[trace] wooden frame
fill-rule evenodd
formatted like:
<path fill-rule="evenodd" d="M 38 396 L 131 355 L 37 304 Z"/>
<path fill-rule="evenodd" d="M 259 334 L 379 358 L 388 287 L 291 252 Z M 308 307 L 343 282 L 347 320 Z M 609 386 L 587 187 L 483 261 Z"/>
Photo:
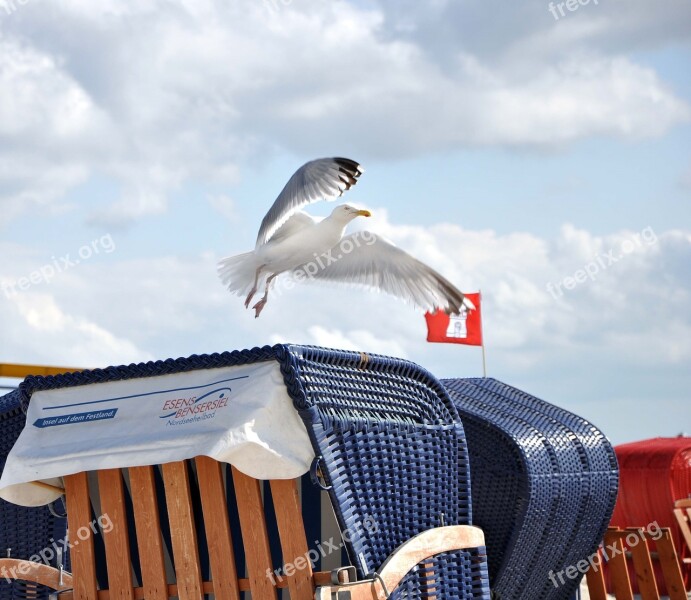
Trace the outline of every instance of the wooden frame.
<path fill-rule="evenodd" d="M 603 542 L 609 555 L 608 566 L 613 589 L 616 600 L 633 600 L 634 596 L 632 591 L 628 559 L 632 561 L 641 600 L 660 600 L 660 596 L 655 578 L 653 567 L 653 559 L 659 561 L 670 600 L 687 600 L 681 570 L 669 528 L 661 528 L 660 537 L 655 540 L 644 528 L 609 528 L 605 534 Z M 607 600 L 605 581 L 601 567 L 603 562 L 602 551 L 598 550 L 593 567 L 586 572 L 586 578 L 591 600 Z M 629 546 L 626 541 L 629 536 L 635 536 L 638 542 Z M 655 543 L 656 551 L 650 551 L 650 541 Z"/>
<path fill-rule="evenodd" d="M 226 506 L 227 501 L 221 464 L 207 457 L 197 457 L 194 462 L 201 501 L 212 577 L 208 582 L 202 578 L 197 543 L 197 533 L 192 506 L 188 465 L 186 461 L 170 463 L 161 466 L 170 532 L 176 580 L 171 584 L 166 576 L 165 555 L 154 472 L 154 466 L 101 470 L 91 484 L 97 485 L 102 517 L 106 515 L 112 526 L 98 530 L 94 524 L 91 499 L 93 492 L 86 472 L 65 477 L 65 498 L 70 535 L 72 574 L 62 572 L 62 583 L 57 569 L 42 564 L 12 559 L 0 559 L 0 568 L 22 580 L 39 583 L 60 591 L 65 600 L 138 600 L 142 599 L 165 600 L 175 595 L 182 600 L 198 600 L 204 594 L 214 594 L 217 600 L 240 600 L 240 592 L 250 591 L 257 600 L 277 597 L 276 590 L 285 587 L 290 588 L 292 600 L 311 600 L 316 585 L 330 581 L 330 573 L 312 573 L 312 568 L 274 583 L 267 575 L 273 568 L 269 551 L 260 482 L 232 469 L 246 561 L 249 568 L 249 577 L 240 577 L 236 570 L 228 512 L 217 508 Z M 280 534 L 286 556 L 308 550 L 295 480 L 271 482 Z M 123 474 L 128 473 L 142 582 L 138 585 L 133 581 Z M 105 548 L 109 589 L 98 589 L 94 535 L 96 531 L 102 534 Z"/>
<path fill-rule="evenodd" d="M 421 533 L 399 546 L 380 568 L 373 579 L 358 582 L 318 587 L 315 596 L 316 600 L 330 600 L 334 597 L 338 597 L 340 592 L 347 592 L 350 600 L 385 600 L 396 588 L 411 569 L 426 559 L 443 552 L 484 546 L 484 534 L 478 527 L 463 525 L 438 527 Z"/>
<path fill-rule="evenodd" d="M 259 482 L 231 467 L 237 509 L 248 577 L 237 573 L 222 464 L 207 457 L 198 457 L 192 461 L 173 462 L 161 466 L 167 515 L 160 514 L 161 499 L 157 494 L 155 467 L 149 466 L 103 470 L 90 477 L 84 472 L 65 477 L 65 499 L 70 537 L 72 574 L 42 564 L 14 559 L 0 559 L 0 569 L 18 579 L 44 585 L 59 591 L 65 600 L 164 600 L 176 595 L 180 600 L 198 600 L 205 594 L 214 594 L 216 600 L 240 600 L 242 592 L 250 591 L 254 600 L 277 600 L 279 589 L 288 588 L 291 600 L 312 600 L 318 588 L 325 599 L 332 583 L 331 572 L 313 572 L 308 558 L 308 547 L 296 480 L 272 480 L 270 484 L 274 512 L 286 569 L 280 577 L 273 577 L 274 570 L 269 545 L 264 503 Z M 393 589 L 409 569 L 426 557 L 452 549 L 484 545 L 483 532 L 473 526 L 441 527 L 425 532 L 405 543 L 381 566 L 381 579 L 388 589 Z M 197 541 L 198 535 L 191 491 L 190 462 L 194 463 L 207 543 L 211 575 L 210 581 L 202 577 Z M 94 538 L 96 534 L 103 535 L 109 589 L 99 589 Z M 134 520 L 141 582 L 133 581 L 132 557 L 128 526 Z M 174 580 L 166 572 L 166 551 L 163 541 L 161 518 L 167 519 L 170 533 Z M 370 583 L 362 583 L 349 589 L 356 598 L 380 598 L 381 590 Z M 96 527 L 91 499 L 98 495 L 101 517 L 107 517 L 108 526 Z M 129 484 L 132 512 L 128 521 L 125 474 Z M 337 580 L 342 583 L 349 581 L 344 571 Z"/>

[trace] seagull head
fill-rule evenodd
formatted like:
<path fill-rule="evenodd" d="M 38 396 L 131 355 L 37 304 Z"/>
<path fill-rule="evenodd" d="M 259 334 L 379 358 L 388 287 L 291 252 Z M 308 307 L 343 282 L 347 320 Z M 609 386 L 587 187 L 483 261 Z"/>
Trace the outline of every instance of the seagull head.
<path fill-rule="evenodd" d="M 349 222 L 359 216 L 370 217 L 371 215 L 370 211 L 362 209 L 358 209 L 347 204 L 337 206 L 333 211 L 331 215 L 334 219 L 341 220 L 345 222 Z"/>

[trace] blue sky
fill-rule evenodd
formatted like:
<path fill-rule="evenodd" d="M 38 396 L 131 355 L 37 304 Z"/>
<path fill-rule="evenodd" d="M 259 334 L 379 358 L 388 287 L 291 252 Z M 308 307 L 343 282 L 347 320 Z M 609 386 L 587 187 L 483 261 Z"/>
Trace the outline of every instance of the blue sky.
<path fill-rule="evenodd" d="M 251 249 L 260 220 L 292 172 L 312 157 L 342 155 L 362 162 L 366 172 L 344 200 L 374 211 L 367 225 L 436 268 L 465 291 L 484 290 L 489 374 L 589 418 L 616 443 L 691 430 L 688 391 L 691 381 L 691 5 L 682 0 L 589 2 L 555 22 L 543 0 L 519 3 L 267 0 L 138 3 L 31 0 L 8 11 L 0 2 L 0 282 L 6 286 L 91 244 L 89 257 L 50 278 L 0 296 L 0 361 L 99 366 L 291 341 L 399 355 L 417 362 L 441 377 L 479 375 L 479 349 L 426 344 L 423 315 L 395 299 L 360 290 L 303 286 L 272 299 L 259 320 L 223 289 L 214 272 L 218 258 Z M 547 289 L 611 251 L 623 257 L 554 299 Z M 325 216 L 332 207 L 321 203 L 309 211 Z"/>

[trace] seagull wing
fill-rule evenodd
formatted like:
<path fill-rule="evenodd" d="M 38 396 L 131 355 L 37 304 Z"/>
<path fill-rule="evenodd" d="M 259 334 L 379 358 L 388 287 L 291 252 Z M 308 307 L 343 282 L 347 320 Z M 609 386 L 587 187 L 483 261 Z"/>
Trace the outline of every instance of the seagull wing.
<path fill-rule="evenodd" d="M 387 240 L 370 232 L 365 231 L 346 235 L 332 251 L 330 265 L 327 257 L 322 258 L 323 268 L 313 263 L 299 267 L 294 271 L 302 270 L 309 276 L 317 280 L 328 280 L 351 284 L 359 284 L 397 296 L 425 310 L 432 311 L 439 308 L 448 312 L 458 314 L 462 305 L 472 306 L 461 291 L 435 270 L 413 257 Z"/>
<path fill-rule="evenodd" d="M 285 186 L 264 218 L 259 230 L 256 244 L 257 248 L 271 239 L 275 232 L 294 213 L 306 205 L 324 199 L 331 201 L 339 197 L 357 182 L 357 178 L 362 174 L 363 169 L 357 162 L 344 158 L 335 157 L 318 159 L 308 162 L 296 171 Z"/>
<path fill-rule="evenodd" d="M 278 242 L 292 236 L 297 235 L 316 223 L 315 219 L 303 211 L 297 211 L 290 216 L 281 226 L 277 228 L 275 232 L 270 238 L 272 243 Z"/>

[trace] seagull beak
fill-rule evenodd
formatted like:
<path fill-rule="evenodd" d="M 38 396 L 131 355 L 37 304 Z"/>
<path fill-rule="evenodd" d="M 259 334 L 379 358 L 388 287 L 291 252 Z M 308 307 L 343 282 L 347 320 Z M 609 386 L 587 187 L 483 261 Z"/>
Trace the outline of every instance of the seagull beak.
<path fill-rule="evenodd" d="M 371 212 L 367 210 L 358 210 L 357 213 L 358 216 L 371 217 Z"/>

